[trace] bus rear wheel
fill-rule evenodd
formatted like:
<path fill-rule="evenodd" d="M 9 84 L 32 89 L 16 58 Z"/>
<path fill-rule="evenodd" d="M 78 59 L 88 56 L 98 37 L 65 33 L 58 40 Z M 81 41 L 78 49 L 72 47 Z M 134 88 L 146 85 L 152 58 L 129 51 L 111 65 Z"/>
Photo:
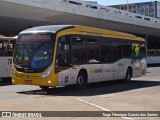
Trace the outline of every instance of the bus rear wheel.
<path fill-rule="evenodd" d="M 48 90 L 50 88 L 47 86 L 38 86 L 43 90 Z"/>
<path fill-rule="evenodd" d="M 78 74 L 78 76 L 76 82 L 76 89 L 85 89 L 87 86 L 87 75 L 85 73 L 81 72 Z"/>
<path fill-rule="evenodd" d="M 132 75 L 132 71 L 131 68 L 128 68 L 126 73 L 125 82 L 129 83 L 130 82 L 131 82 Z"/>

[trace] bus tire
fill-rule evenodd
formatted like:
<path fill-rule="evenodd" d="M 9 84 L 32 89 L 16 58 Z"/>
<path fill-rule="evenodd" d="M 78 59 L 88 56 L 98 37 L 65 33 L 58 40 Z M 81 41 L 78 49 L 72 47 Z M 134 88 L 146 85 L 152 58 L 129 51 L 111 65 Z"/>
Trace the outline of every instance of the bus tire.
<path fill-rule="evenodd" d="M 76 89 L 85 89 L 87 86 L 87 73 L 86 72 L 82 72 L 82 71 L 78 74 L 76 82 Z"/>
<path fill-rule="evenodd" d="M 132 74 L 132 69 L 130 68 L 128 68 L 126 72 L 125 81 L 127 83 L 131 82 Z"/>
<path fill-rule="evenodd" d="M 38 86 L 43 90 L 48 90 L 50 88 L 47 86 Z"/>

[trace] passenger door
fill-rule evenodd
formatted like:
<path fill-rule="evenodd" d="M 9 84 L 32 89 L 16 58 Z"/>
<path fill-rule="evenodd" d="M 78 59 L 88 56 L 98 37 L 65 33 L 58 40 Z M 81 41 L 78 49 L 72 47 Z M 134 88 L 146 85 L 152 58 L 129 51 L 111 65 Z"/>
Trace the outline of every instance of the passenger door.
<path fill-rule="evenodd" d="M 73 80 L 74 73 L 71 67 L 72 67 L 71 64 L 71 54 L 70 49 L 71 51 L 70 41 L 70 37 L 68 36 L 63 36 L 61 37 L 60 37 L 58 42 L 57 49 L 56 64 L 56 73 L 58 73 L 58 85 L 61 86 L 73 84 L 75 83 L 75 79 L 74 81 L 75 77 Z"/>

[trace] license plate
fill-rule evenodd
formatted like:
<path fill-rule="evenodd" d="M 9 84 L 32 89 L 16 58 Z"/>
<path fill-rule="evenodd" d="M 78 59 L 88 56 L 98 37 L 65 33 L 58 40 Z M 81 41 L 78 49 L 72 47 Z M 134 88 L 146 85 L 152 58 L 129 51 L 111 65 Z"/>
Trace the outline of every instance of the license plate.
<path fill-rule="evenodd" d="M 25 84 L 32 84 L 32 80 L 25 80 Z"/>

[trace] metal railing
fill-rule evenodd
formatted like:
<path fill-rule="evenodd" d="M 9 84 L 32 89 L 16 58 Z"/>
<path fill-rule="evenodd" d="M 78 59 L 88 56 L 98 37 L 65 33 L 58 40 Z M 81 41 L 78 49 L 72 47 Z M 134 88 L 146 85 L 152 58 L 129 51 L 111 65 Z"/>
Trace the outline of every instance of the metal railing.
<path fill-rule="evenodd" d="M 101 5 L 93 3 L 85 2 L 87 1 L 77 0 L 60 0 L 58 1 L 70 3 L 71 4 L 78 5 L 86 7 L 93 9 L 102 10 L 108 12 L 114 13 L 115 14 L 124 15 L 130 17 L 144 20 L 149 21 L 156 22 L 160 22 L 160 19 L 158 18 L 151 17 L 138 14 L 122 10 L 114 8 Z"/>

